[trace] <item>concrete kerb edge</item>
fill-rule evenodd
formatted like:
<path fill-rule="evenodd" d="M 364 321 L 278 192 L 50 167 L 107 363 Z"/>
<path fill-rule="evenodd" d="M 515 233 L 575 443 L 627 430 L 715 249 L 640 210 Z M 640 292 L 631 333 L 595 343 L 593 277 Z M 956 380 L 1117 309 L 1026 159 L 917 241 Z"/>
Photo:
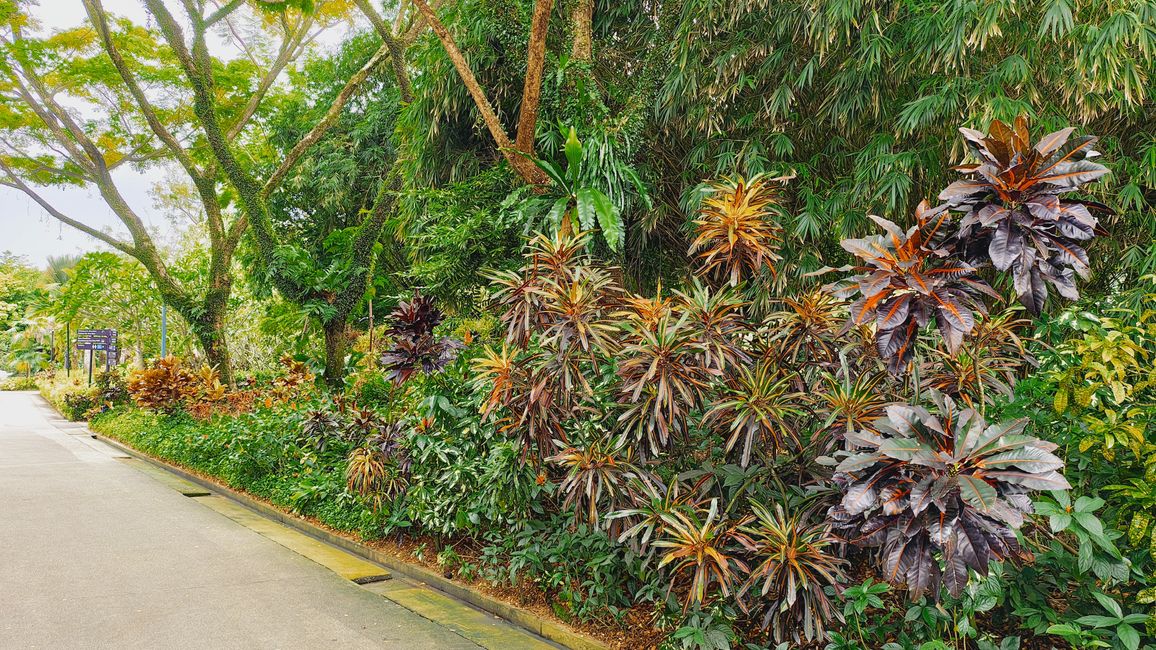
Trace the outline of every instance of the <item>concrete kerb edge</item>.
<path fill-rule="evenodd" d="M 392 571 L 436 589 L 554 642 L 574 650 L 606 649 L 605 645 L 566 629 L 554 622 L 542 618 L 531 612 L 491 598 L 469 587 L 453 582 L 430 570 L 406 562 L 367 546 L 325 530 L 295 516 L 218 483 L 206 480 L 181 468 L 143 453 L 118 440 L 93 432 L 93 437 L 113 446 L 127 454 L 196 484 L 219 493 L 249 509 L 319 540 L 381 565 Z"/>
<path fill-rule="evenodd" d="M 492 598 L 472 588 L 452 581 L 426 568 L 414 565 L 347 538 L 332 533 L 311 523 L 224 485 L 205 479 L 167 462 L 144 453 L 118 440 L 92 431 L 91 436 L 129 455 L 205 488 L 216 492 L 249 509 L 321 541 L 383 566 L 392 571 L 443 592 L 537 635 L 573 650 L 606 650 L 607 646 L 596 640 L 572 631 L 556 623 L 531 612 Z"/>

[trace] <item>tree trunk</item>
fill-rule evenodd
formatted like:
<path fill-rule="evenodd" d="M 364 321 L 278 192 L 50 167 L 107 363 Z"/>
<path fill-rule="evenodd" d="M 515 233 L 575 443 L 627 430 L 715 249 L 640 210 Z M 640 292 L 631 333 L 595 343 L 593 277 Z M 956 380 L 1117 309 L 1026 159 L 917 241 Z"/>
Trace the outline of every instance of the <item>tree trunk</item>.
<path fill-rule="evenodd" d="M 223 309 L 215 309 L 205 313 L 199 318 L 191 318 L 186 314 L 179 312 L 185 319 L 201 346 L 205 354 L 207 364 L 219 373 L 222 383 L 231 388 L 236 386 L 225 331 L 225 313 Z"/>
<path fill-rule="evenodd" d="M 336 389 L 340 388 L 344 377 L 345 369 L 345 357 L 347 345 L 346 326 L 346 318 L 336 318 L 324 324 L 325 352 L 325 381 L 331 388 Z"/>
<path fill-rule="evenodd" d="M 540 185 L 548 182 L 548 178 L 543 171 L 526 158 L 518 154 L 518 150 L 510 138 L 465 58 L 450 33 L 425 0 L 414 0 L 415 5 L 426 19 L 441 42 L 443 47 L 471 96 L 483 120 L 500 151 L 510 165 L 527 184 Z"/>
<path fill-rule="evenodd" d="M 592 28 L 594 4 L 594 0 L 576 0 L 572 15 L 574 35 L 573 34 L 572 60 L 586 62 L 592 61 Z"/>
<path fill-rule="evenodd" d="M 527 55 L 527 69 L 524 80 L 522 101 L 519 111 L 519 119 L 516 135 L 516 146 L 519 151 L 528 156 L 533 156 L 539 107 L 547 37 L 550 15 L 553 5 L 553 0 L 536 0 L 533 10 Z"/>

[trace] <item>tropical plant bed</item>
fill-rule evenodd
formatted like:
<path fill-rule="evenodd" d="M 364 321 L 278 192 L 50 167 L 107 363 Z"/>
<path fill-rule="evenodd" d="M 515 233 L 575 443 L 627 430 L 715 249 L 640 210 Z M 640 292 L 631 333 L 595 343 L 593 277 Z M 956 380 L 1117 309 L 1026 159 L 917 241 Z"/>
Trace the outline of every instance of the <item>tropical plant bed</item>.
<path fill-rule="evenodd" d="M 1089 274 L 1087 243 L 1102 231 L 1103 206 L 1074 194 L 1106 173 L 1091 138 L 1063 128 L 1033 140 L 1021 117 L 1010 124 L 993 121 L 989 133 L 960 129 L 976 163 L 939 194 L 942 204 L 919 203 L 907 227 L 872 216 L 878 234 L 841 241 L 850 264 L 806 274 L 812 284 L 787 291 L 780 283 L 792 264 L 780 254 L 783 228 L 774 218 L 783 177 L 730 178 L 711 185 L 693 222 L 692 272 L 675 289 L 648 295 L 624 286 L 621 271 L 599 259 L 597 239 L 561 200 L 561 227 L 528 240 L 520 266 L 491 271 L 487 318 L 451 321 L 432 298 L 416 290 L 387 316 L 378 354 L 363 360 L 341 387 L 322 387 L 304 362 L 286 357 L 280 375 L 229 389 L 212 367 L 192 368 L 179 358 L 155 359 L 89 412 L 97 427 L 151 454 L 198 470 L 280 506 L 412 556 L 631 646 L 653 642 L 672 648 L 825 648 L 829 650 L 1006 650 L 1044 643 L 1137 650 L 1150 638 L 1151 564 L 1156 558 L 1152 376 L 1145 365 L 1156 353 L 1154 294 L 1146 283 L 1060 312 L 1056 300 L 1080 301 L 1076 280 Z"/>

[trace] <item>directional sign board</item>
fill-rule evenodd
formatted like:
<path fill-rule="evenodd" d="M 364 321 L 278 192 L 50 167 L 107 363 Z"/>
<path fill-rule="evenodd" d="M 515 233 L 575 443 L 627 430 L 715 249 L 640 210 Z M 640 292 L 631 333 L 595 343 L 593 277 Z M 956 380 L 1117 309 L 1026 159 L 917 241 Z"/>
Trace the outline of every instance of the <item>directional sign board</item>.
<path fill-rule="evenodd" d="M 115 354 L 118 350 L 118 334 L 116 330 L 108 329 L 102 329 L 98 330 L 79 330 L 77 334 L 76 343 L 76 348 L 80 350 L 103 351 Z"/>

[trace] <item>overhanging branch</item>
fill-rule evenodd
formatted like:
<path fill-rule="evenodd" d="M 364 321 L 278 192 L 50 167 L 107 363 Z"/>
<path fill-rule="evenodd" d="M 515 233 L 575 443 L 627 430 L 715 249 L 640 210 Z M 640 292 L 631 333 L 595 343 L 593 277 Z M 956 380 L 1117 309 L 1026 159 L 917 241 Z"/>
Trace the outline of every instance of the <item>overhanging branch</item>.
<path fill-rule="evenodd" d="M 389 48 L 387 44 L 379 48 L 365 65 L 349 79 L 323 117 L 290 151 L 265 184 L 262 191 L 262 196 L 267 196 L 281 183 L 285 176 L 314 144 L 323 137 L 337 120 L 349 100 L 354 96 L 376 67 L 389 57 Z"/>
<path fill-rule="evenodd" d="M 16 175 L 12 169 L 4 162 L 0 160 L 0 167 L 4 172 L 6 176 L 0 180 L 0 184 L 19 190 L 32 199 L 54 218 L 103 242 L 131 256 L 137 255 L 135 247 L 106 233 L 65 215 Z"/>

